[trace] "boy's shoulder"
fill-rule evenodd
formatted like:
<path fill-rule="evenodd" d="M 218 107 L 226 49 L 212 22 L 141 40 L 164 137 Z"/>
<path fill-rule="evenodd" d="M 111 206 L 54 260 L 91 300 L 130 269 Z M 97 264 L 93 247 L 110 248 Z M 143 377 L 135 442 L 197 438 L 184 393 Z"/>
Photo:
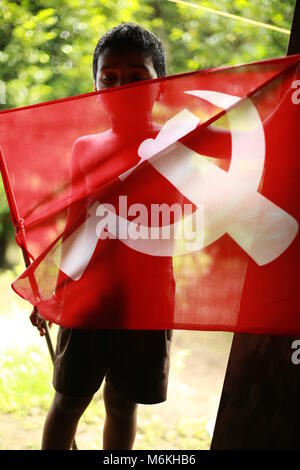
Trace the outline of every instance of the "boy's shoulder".
<path fill-rule="evenodd" d="M 81 136 L 74 141 L 72 152 L 72 160 L 71 164 L 81 165 L 79 167 L 85 167 L 94 161 L 95 158 L 99 159 L 104 158 L 108 148 L 111 146 L 112 138 L 111 129 L 103 132 Z"/>
<path fill-rule="evenodd" d="M 132 142 L 139 139 L 137 135 L 132 141 L 132 138 L 127 141 L 127 139 L 118 135 L 111 130 L 113 129 L 109 129 L 102 132 L 93 134 L 85 135 L 77 138 L 73 145 L 71 165 L 81 169 L 81 171 L 86 172 L 96 164 L 104 160 L 115 151 L 120 149 L 125 145 L 132 145 Z M 162 127 L 154 122 L 151 129 L 147 131 L 147 138 L 154 138 L 159 132 Z M 141 139 L 145 139 L 146 135 L 144 135 Z"/>
<path fill-rule="evenodd" d="M 108 130 L 98 133 L 81 136 L 75 140 L 74 144 L 73 145 L 73 150 L 82 151 L 84 151 L 88 149 L 90 151 L 94 149 L 108 141 L 112 139 L 112 134 L 111 129 L 108 129 Z"/>
<path fill-rule="evenodd" d="M 90 150 L 97 149 L 105 144 L 111 144 L 109 145 L 119 144 L 124 137 L 125 136 L 121 137 L 114 133 L 113 133 L 111 128 L 102 132 L 93 134 L 85 135 L 78 138 L 76 140 L 73 147 L 79 149 L 77 150 L 85 151 L 86 149 Z M 152 130 L 148 130 L 149 136 L 155 135 L 161 130 L 162 126 L 158 124 L 153 122 L 151 129 Z"/>

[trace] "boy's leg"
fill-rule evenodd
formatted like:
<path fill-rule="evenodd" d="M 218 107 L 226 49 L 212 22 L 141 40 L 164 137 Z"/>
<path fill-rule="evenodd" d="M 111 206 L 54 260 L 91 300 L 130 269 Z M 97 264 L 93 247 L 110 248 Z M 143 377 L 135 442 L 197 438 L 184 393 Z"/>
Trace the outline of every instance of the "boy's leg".
<path fill-rule="evenodd" d="M 72 397 L 64 395 L 56 391 L 45 422 L 42 440 L 42 450 L 70 450 L 75 437 L 77 426 L 80 418 L 89 404 L 93 397 L 93 395 L 84 397 Z"/>
<path fill-rule="evenodd" d="M 95 394 L 100 387 L 106 372 L 109 353 L 107 349 L 107 335 L 106 331 L 71 329 L 59 327 L 55 356 L 53 383 L 56 392 L 45 422 L 42 443 L 42 449 L 70 449 L 73 441 L 79 420 Z"/>
<path fill-rule="evenodd" d="M 137 429 L 137 403 L 151 404 L 160 403 L 166 400 L 169 365 L 169 356 L 172 334 L 171 330 L 114 330 L 110 337 L 114 345 L 114 350 L 106 376 L 104 391 L 104 399 L 106 411 L 106 418 L 103 435 L 103 450 L 119 450 L 132 449 Z"/>
<path fill-rule="evenodd" d="M 137 426 L 137 403 L 128 400 L 120 395 L 116 389 L 110 382 L 106 381 L 104 387 L 104 391 L 103 395 L 106 412 L 106 416 L 103 433 L 103 450 L 132 450 L 135 438 Z"/>

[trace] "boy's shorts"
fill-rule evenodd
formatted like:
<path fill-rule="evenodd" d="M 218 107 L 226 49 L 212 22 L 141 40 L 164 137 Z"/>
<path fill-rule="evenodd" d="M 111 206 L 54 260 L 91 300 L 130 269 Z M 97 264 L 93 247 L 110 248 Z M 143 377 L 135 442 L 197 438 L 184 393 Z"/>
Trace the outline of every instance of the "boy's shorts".
<path fill-rule="evenodd" d="M 166 400 L 170 359 L 170 348 L 172 337 L 172 330 L 114 330 L 110 329 L 94 330 L 68 329 L 60 327 L 58 334 L 54 366 L 53 383 L 55 390 L 65 395 L 76 397 L 93 395 L 100 387 L 104 378 L 125 398 L 136 403 L 149 404 L 159 403 Z"/>

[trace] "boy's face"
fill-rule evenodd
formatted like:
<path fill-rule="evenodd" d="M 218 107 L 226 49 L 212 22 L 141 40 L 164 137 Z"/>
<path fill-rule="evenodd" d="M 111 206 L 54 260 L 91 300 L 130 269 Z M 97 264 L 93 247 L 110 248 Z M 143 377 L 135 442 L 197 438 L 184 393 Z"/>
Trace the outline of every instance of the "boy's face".
<path fill-rule="evenodd" d="M 115 87 L 131 83 L 138 81 L 157 78 L 157 74 L 154 68 L 151 57 L 147 57 L 143 51 L 132 47 L 119 47 L 117 48 L 106 48 L 98 59 L 98 66 L 95 86 L 95 90 L 98 90 Z"/>

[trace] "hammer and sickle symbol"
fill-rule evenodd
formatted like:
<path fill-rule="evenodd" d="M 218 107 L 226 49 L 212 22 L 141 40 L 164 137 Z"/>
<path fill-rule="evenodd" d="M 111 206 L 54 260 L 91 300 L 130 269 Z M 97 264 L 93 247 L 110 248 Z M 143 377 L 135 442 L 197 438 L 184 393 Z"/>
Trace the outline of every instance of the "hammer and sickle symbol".
<path fill-rule="evenodd" d="M 202 90 L 185 91 L 185 93 L 198 97 L 226 110 L 233 107 L 226 113 L 231 134 L 232 150 L 229 170 L 225 171 L 213 163 L 205 155 L 201 155 L 177 141 L 196 128 L 201 119 L 185 109 L 166 122 L 155 139 L 147 139 L 141 143 L 138 152 L 141 161 L 119 177 L 123 182 L 145 159 L 184 196 L 198 207 L 195 213 L 203 214 L 204 228 L 203 233 L 191 244 L 185 244 L 175 252 L 177 256 L 197 251 L 210 244 L 226 233 L 259 265 L 268 264 L 281 255 L 293 241 L 298 231 L 298 223 L 290 214 L 268 199 L 259 192 L 265 161 L 265 135 L 260 116 L 250 98 L 243 99 L 239 97 L 214 91 Z M 100 204 L 96 202 L 89 210 L 89 217 L 63 244 L 60 269 L 74 280 L 78 280 L 85 270 L 99 241 L 96 231 L 98 220 L 97 214 Z M 174 240 L 154 240 L 150 238 L 146 239 L 122 239 L 123 243 L 135 250 L 154 256 L 174 256 Z M 121 225 L 128 227 L 128 220 L 111 213 L 111 217 L 116 217 Z M 189 223 L 190 217 L 185 217 Z"/>

